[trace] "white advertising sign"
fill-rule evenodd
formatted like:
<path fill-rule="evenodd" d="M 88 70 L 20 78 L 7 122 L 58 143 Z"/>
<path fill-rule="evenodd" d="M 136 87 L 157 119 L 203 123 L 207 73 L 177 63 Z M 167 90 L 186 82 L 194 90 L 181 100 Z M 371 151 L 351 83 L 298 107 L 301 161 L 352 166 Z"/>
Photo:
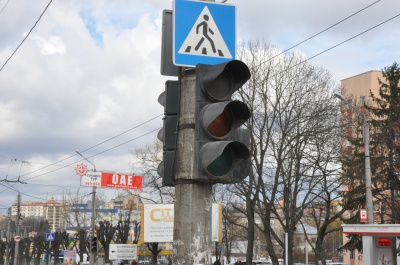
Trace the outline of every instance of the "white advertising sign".
<path fill-rule="evenodd" d="M 144 242 L 173 242 L 174 211 L 174 204 L 144 204 L 143 214 L 144 234 Z"/>
<path fill-rule="evenodd" d="M 212 209 L 212 242 L 222 242 L 222 204 L 213 204 Z"/>
<path fill-rule="evenodd" d="M 81 177 L 81 181 L 80 185 L 83 186 L 96 186 L 100 187 L 101 185 L 101 172 L 88 172 L 86 175 L 82 176 Z"/>
<path fill-rule="evenodd" d="M 112 260 L 137 260 L 137 245 L 131 244 L 110 244 L 109 247 L 109 259 Z"/>
<path fill-rule="evenodd" d="M 174 204 L 143 204 L 141 211 L 141 241 L 146 242 L 173 242 L 174 216 Z M 222 242 L 222 205 L 218 204 L 213 204 L 212 211 L 212 241 L 217 242 Z"/>

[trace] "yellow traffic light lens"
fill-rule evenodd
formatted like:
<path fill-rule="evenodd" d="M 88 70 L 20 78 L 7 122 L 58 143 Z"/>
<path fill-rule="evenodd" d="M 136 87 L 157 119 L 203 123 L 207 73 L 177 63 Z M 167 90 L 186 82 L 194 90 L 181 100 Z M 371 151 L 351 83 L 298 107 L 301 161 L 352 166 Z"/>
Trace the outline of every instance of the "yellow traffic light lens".
<path fill-rule="evenodd" d="M 232 169 L 234 157 L 233 153 L 231 149 L 227 147 L 223 150 L 222 154 L 218 157 L 211 163 L 209 165 L 206 170 L 211 174 L 215 176 L 223 176 L 230 172 L 231 168 Z"/>
<path fill-rule="evenodd" d="M 209 133 L 215 137 L 223 137 L 229 134 L 232 128 L 233 123 L 234 119 L 233 115 L 229 109 L 225 108 L 222 113 L 218 116 L 208 125 L 207 129 Z"/>

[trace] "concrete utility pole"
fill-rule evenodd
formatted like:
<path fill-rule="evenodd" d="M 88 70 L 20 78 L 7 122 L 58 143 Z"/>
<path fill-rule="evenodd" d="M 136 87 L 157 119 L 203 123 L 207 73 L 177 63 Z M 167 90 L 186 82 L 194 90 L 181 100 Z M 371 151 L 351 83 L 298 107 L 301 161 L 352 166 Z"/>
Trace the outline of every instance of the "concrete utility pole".
<path fill-rule="evenodd" d="M 211 264 L 211 250 L 212 246 L 211 237 L 212 199 L 212 184 L 195 181 L 194 156 L 195 130 L 194 126 L 195 122 L 195 98 L 196 78 L 195 69 L 188 70 L 182 70 L 180 79 L 181 91 L 179 123 L 178 143 L 176 160 L 175 181 L 175 195 L 174 218 L 174 264 L 178 265 Z"/>
<path fill-rule="evenodd" d="M 21 197 L 19 192 L 18 194 L 17 205 L 17 209 L 16 226 L 16 236 L 20 236 L 20 209 Z M 19 247 L 19 240 L 17 241 L 15 241 L 15 250 L 14 261 L 14 265 L 18 265 L 18 261 Z"/>

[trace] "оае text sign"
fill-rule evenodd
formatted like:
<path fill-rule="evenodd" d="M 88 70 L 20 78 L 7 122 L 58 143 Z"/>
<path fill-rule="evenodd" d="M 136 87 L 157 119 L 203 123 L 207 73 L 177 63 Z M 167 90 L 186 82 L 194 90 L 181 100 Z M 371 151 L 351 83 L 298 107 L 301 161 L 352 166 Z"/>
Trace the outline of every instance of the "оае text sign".
<path fill-rule="evenodd" d="M 136 189 L 141 190 L 142 188 L 142 178 L 141 176 L 122 174 L 112 173 L 108 173 L 102 172 L 101 177 L 101 187 L 117 188 L 130 189 Z"/>
<path fill-rule="evenodd" d="M 81 186 L 92 186 L 103 187 L 114 188 L 129 189 L 133 189 L 142 190 L 142 176 L 115 173 L 99 172 L 88 172 L 87 175 L 81 177 Z"/>

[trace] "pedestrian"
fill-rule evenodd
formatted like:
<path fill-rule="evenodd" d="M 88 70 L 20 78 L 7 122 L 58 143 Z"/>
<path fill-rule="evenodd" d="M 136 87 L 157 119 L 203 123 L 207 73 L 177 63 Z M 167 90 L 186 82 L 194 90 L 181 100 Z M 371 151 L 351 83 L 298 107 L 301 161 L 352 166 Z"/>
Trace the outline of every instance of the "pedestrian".
<path fill-rule="evenodd" d="M 136 260 L 132 260 L 131 265 L 137 265 L 137 264 Z"/>
<path fill-rule="evenodd" d="M 219 259 L 217 259 L 214 263 L 214 265 L 221 265 L 221 263 Z"/>
<path fill-rule="evenodd" d="M 243 263 L 242 263 L 240 258 L 237 258 L 236 263 L 235 261 L 234 265 L 243 265 Z"/>
<path fill-rule="evenodd" d="M 318 265 L 323 265 L 322 261 L 320 259 L 318 262 Z"/>
<path fill-rule="evenodd" d="M 172 260 L 170 256 L 168 258 L 168 265 L 172 265 Z"/>

